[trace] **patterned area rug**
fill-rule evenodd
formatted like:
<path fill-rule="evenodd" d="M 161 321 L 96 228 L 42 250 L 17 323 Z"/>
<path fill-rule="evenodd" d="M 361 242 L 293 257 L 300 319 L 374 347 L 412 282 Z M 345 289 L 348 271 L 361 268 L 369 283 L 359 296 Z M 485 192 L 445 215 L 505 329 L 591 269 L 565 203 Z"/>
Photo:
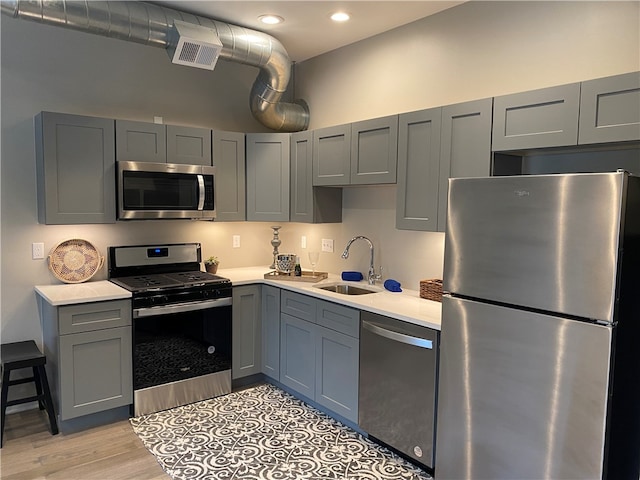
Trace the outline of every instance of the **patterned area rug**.
<path fill-rule="evenodd" d="M 176 480 L 217 479 L 268 480 L 301 479 L 318 480 L 421 480 L 432 479 L 427 473 L 326 415 L 274 386 L 265 384 L 235 393 L 157 413 L 132 418 L 131 423 L 135 432 L 169 475 Z"/>

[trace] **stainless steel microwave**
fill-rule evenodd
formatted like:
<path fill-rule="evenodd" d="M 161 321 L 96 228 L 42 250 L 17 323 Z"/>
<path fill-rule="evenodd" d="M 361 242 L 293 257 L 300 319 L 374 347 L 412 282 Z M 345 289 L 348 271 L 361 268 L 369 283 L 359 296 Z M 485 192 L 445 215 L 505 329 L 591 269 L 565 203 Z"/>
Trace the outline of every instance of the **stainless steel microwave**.
<path fill-rule="evenodd" d="M 117 161 L 118 220 L 145 219 L 190 219 L 213 220 L 216 215 L 215 188 L 215 167 L 209 166 L 143 162 Z"/>

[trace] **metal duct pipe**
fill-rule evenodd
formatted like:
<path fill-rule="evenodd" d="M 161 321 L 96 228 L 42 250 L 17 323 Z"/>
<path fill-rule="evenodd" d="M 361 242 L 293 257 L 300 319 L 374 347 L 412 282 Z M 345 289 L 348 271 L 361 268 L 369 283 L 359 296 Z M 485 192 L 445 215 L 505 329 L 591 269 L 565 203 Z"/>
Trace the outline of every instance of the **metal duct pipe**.
<path fill-rule="evenodd" d="M 278 131 L 304 131 L 309 125 L 309 109 L 303 100 L 292 103 L 280 102 L 281 98 L 287 87 L 291 73 L 291 62 L 283 45 L 273 37 L 261 32 L 207 18 L 186 13 L 149 3 L 131 1 L 9 0 L 1 0 L 0 7 L 2 13 L 9 16 L 67 28 L 162 48 L 169 46 L 170 31 L 174 20 L 182 20 L 214 29 L 223 45 L 220 57 L 227 60 L 257 67 L 260 71 L 253 85 L 250 96 L 250 108 L 254 117 L 265 126 Z"/>

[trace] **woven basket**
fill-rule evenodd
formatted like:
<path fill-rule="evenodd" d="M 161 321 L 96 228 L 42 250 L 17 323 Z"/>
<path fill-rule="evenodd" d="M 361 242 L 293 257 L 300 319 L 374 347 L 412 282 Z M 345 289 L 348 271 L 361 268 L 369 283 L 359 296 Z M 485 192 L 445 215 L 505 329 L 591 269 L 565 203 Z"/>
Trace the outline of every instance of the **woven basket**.
<path fill-rule="evenodd" d="M 96 274 L 102 267 L 104 263 L 104 257 L 99 254 L 97 250 L 90 242 L 80 239 L 71 239 L 63 242 L 54 247 L 48 257 L 49 263 L 49 268 L 55 277 L 66 283 L 80 283 L 88 280 Z"/>
<path fill-rule="evenodd" d="M 438 279 L 429 279 L 420 281 L 420 297 L 423 298 L 434 301 L 441 302 L 442 298 L 442 280 Z"/>

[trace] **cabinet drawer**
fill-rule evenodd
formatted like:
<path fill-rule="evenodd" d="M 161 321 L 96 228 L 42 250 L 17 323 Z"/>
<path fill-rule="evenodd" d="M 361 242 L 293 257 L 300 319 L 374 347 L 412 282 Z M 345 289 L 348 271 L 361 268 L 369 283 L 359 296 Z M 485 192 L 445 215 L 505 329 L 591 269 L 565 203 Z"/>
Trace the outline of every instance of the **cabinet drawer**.
<path fill-rule="evenodd" d="M 316 323 L 316 301 L 314 298 L 284 290 L 281 291 L 281 312 L 286 313 L 292 316 L 309 321 L 310 322 Z"/>
<path fill-rule="evenodd" d="M 317 323 L 330 329 L 343 333 L 352 337 L 359 338 L 359 326 L 360 314 L 359 310 L 320 300 L 318 300 L 316 313 Z"/>
<path fill-rule="evenodd" d="M 118 300 L 111 301 L 88 303 L 64 306 L 59 307 L 59 334 L 61 335 L 106 329 L 131 325 L 131 305 L 130 300 Z"/>

